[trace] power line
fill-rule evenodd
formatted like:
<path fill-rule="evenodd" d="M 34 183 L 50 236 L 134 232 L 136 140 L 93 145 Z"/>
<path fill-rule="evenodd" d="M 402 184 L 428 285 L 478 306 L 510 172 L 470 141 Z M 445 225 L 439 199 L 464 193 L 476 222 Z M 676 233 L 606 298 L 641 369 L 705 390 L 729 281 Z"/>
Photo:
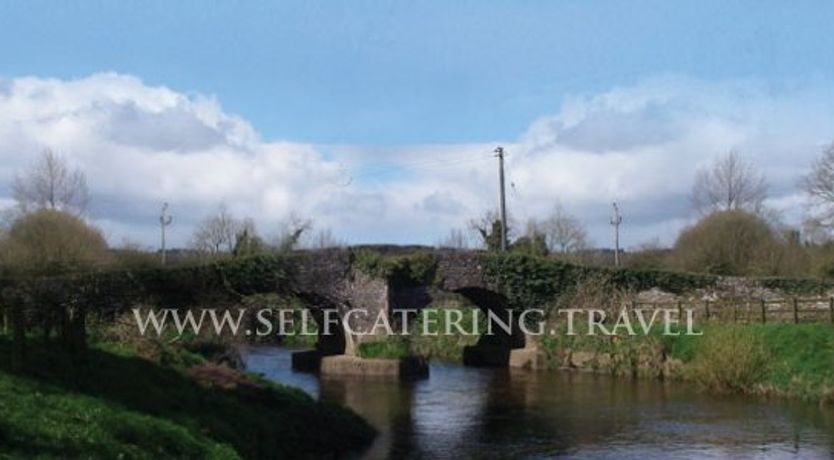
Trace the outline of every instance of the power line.
<path fill-rule="evenodd" d="M 510 180 L 510 187 L 511 193 L 509 202 L 514 208 L 516 213 L 515 215 L 516 219 L 524 218 L 529 219 L 534 217 L 533 214 L 529 213 L 529 209 L 524 197 L 518 190 L 517 184 L 512 178 L 512 173 L 507 173 Z M 516 224 L 524 223 L 516 220 Z M 509 214 L 508 219 L 512 218 L 513 216 Z"/>

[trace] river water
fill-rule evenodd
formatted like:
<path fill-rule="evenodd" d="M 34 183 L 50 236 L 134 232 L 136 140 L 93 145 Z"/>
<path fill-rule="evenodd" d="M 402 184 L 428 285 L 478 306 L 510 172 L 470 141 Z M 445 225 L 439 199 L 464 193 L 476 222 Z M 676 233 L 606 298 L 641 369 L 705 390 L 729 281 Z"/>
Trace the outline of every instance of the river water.
<path fill-rule="evenodd" d="M 350 407 L 376 427 L 381 433 L 361 459 L 508 458 L 610 458 L 627 459 L 722 458 L 745 459 L 774 458 L 834 458 L 834 412 L 806 404 L 735 397 L 725 398 L 702 394 L 688 384 L 625 379 L 577 373 L 468 368 L 452 364 L 431 363 L 429 379 L 409 383 L 382 379 L 352 378 L 322 378 L 290 369 L 290 350 L 277 347 L 256 347 L 243 351 L 248 370 L 280 383 L 298 387 L 317 398 Z"/>

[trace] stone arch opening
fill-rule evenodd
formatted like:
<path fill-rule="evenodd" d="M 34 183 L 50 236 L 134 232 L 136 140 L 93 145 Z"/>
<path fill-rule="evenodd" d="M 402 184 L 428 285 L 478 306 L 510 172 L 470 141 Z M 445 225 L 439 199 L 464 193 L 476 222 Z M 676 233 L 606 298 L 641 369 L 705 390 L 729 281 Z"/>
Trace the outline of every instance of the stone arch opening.
<path fill-rule="evenodd" d="M 313 372 L 317 372 L 322 357 L 345 354 L 348 347 L 348 342 L 342 322 L 342 312 L 335 303 L 318 295 L 309 293 L 296 293 L 297 297 L 302 300 L 316 324 L 318 333 L 316 343 L 313 350 L 295 352 L 292 356 L 292 367 L 298 370 Z M 328 324 L 324 323 L 330 318 Z"/>
<path fill-rule="evenodd" d="M 509 307 L 509 303 L 504 295 L 486 288 L 478 287 L 464 287 L 451 291 L 460 295 L 476 306 L 486 315 L 492 314 L 496 320 L 492 325 L 492 335 L 484 331 L 475 345 L 464 348 L 463 361 L 465 365 L 483 367 L 504 367 L 509 365 L 511 350 L 525 348 L 526 338 L 518 323 L 518 314 Z M 496 322 L 501 321 L 511 327 L 508 332 Z"/>
<path fill-rule="evenodd" d="M 311 315 L 316 323 L 318 331 L 318 336 L 315 348 L 322 356 L 340 355 L 345 353 L 347 345 L 346 335 L 341 321 L 341 317 L 338 308 L 328 307 L 326 308 L 310 308 Z M 337 318 L 339 321 L 333 321 L 326 325 L 325 320 L 325 315 L 330 315 L 331 318 Z M 327 328 L 327 334 L 324 333 Z M 329 311 L 333 313 L 325 313 Z"/>

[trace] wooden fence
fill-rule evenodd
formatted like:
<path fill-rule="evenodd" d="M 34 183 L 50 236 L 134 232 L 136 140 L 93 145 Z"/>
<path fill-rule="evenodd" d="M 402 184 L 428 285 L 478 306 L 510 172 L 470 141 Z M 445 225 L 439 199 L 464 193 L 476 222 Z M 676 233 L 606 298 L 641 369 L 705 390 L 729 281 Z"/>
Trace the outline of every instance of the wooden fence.
<path fill-rule="evenodd" d="M 634 309 L 650 307 L 656 308 L 677 309 L 682 318 L 687 310 L 692 310 L 695 319 L 708 322 L 749 323 L 808 323 L 825 322 L 834 324 L 834 297 L 824 298 L 802 298 L 793 297 L 777 299 L 730 299 L 662 302 L 632 302 L 630 307 Z"/>

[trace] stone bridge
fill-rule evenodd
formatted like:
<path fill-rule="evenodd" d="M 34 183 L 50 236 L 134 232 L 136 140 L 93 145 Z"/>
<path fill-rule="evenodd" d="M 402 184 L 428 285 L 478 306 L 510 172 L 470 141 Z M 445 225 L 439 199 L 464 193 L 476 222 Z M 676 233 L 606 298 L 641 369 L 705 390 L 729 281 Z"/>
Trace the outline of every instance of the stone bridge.
<path fill-rule="evenodd" d="M 589 275 L 606 277 L 612 284 L 634 292 L 656 289 L 672 294 L 691 293 L 703 299 L 725 298 L 764 299 L 772 289 L 781 292 L 834 292 L 834 285 L 827 281 L 771 278 L 746 279 L 671 272 L 584 267 L 546 259 L 523 256 L 497 257 L 482 251 L 440 250 L 425 247 L 367 246 L 348 248 L 296 251 L 288 255 L 269 255 L 228 259 L 195 265 L 143 270 L 113 270 L 48 278 L 0 279 L 0 308 L 14 331 L 16 340 L 25 341 L 27 330 L 37 326 L 46 334 L 56 330 L 79 348 L 83 348 L 87 314 L 110 317 L 139 305 L 167 308 L 185 308 L 241 305 L 250 295 L 267 293 L 290 294 L 302 298 L 320 326 L 329 312 L 336 314 L 338 326 L 332 335 L 319 337 L 317 352 L 320 356 L 337 355 L 354 355 L 362 342 L 379 340 L 384 330 L 370 336 L 350 334 L 345 332 L 372 330 L 375 321 L 381 313 L 395 324 L 401 310 L 420 310 L 434 301 L 460 296 L 485 312 L 491 312 L 507 323 L 510 303 L 505 294 L 512 293 L 515 303 L 538 308 Z M 464 363 L 476 365 L 505 365 L 537 359 L 517 326 L 511 334 L 494 327 L 495 335 L 482 335 L 476 345 L 464 350 Z M 346 315 L 356 309 L 366 310 L 366 316 Z M 497 286 L 499 277 L 506 286 Z"/>
<path fill-rule="evenodd" d="M 342 328 L 328 336 L 321 336 L 317 348 L 321 354 L 354 354 L 359 343 L 378 340 L 385 331 L 378 327 L 375 334 L 349 334 L 344 331 L 372 331 L 374 323 L 380 314 L 385 314 L 392 323 L 398 323 L 398 310 L 420 310 L 436 300 L 447 299 L 456 295 L 462 297 L 486 313 L 490 311 L 503 321 L 509 322 L 507 301 L 490 277 L 485 264 L 485 253 L 481 251 L 440 250 L 418 247 L 374 246 L 346 249 L 300 251 L 296 254 L 290 286 L 294 294 L 306 301 L 313 311 L 313 316 L 321 327 L 325 310 L 333 310 L 342 318 L 347 317 L 349 328 Z M 509 362 L 511 350 L 525 347 L 525 338 L 517 327 L 513 327 L 513 334 L 507 334 L 500 328 L 495 328 L 492 335 L 482 335 L 477 345 L 465 350 L 464 363 L 474 365 L 505 365 Z M 399 257 L 421 257 L 432 262 L 427 278 L 404 283 L 399 279 L 366 273 L 356 262 L 357 254 L 367 251 L 384 260 L 395 260 Z M 346 315 L 353 309 L 366 309 L 367 315 Z"/>

